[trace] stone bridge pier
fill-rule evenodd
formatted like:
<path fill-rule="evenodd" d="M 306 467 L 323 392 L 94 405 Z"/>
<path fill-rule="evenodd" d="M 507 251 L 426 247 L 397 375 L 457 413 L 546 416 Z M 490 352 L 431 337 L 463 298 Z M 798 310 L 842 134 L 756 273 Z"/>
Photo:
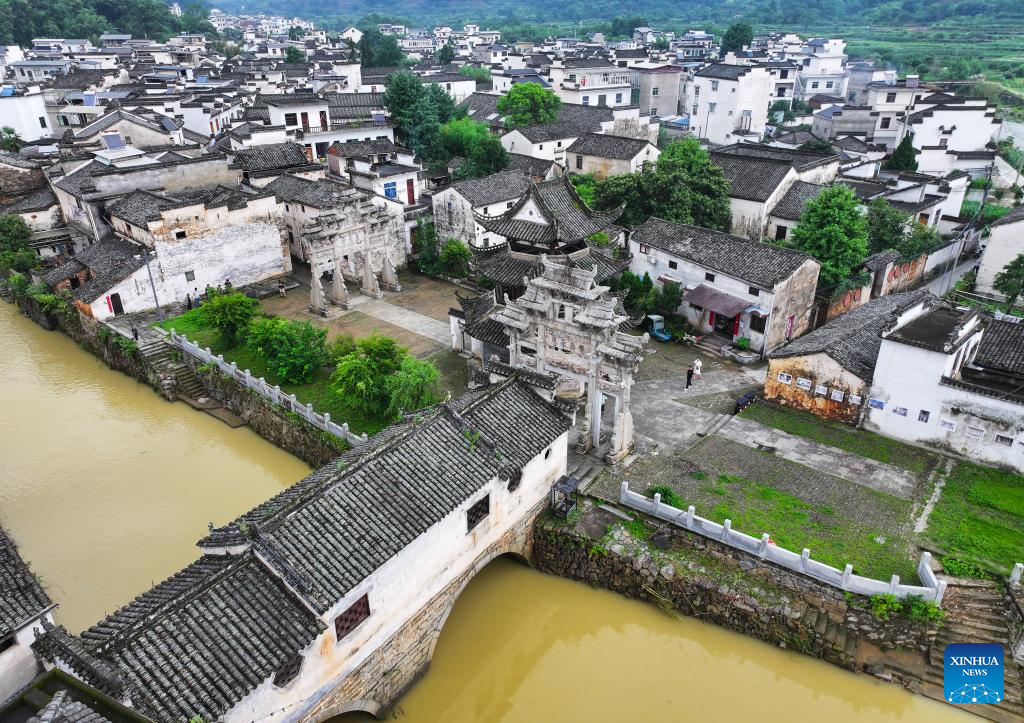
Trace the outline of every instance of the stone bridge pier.
<path fill-rule="evenodd" d="M 319 723 L 349 712 L 362 711 L 383 719 L 390 710 L 429 668 L 437 641 L 457 599 L 477 573 L 498 557 L 508 554 L 527 564 L 531 558 L 534 538 L 534 524 L 538 515 L 549 506 L 545 500 L 536 506 L 500 538 L 478 555 L 472 564 L 447 585 L 409 619 L 398 632 L 310 708 L 294 719 L 300 723 Z"/>

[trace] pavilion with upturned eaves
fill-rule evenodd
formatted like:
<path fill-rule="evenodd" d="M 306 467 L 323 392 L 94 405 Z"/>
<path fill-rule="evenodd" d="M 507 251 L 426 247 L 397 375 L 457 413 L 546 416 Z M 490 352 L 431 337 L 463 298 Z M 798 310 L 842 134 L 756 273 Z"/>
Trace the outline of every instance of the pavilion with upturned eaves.
<path fill-rule="evenodd" d="M 487 233 L 505 241 L 474 251 L 472 266 L 474 271 L 495 284 L 497 298 L 517 298 L 526 290 L 525 280 L 541 275 L 544 269 L 539 257 L 544 253 L 552 263 L 572 263 L 575 267 L 593 269 L 597 283 L 602 283 L 620 274 L 629 264 L 628 252 L 620 248 L 618 240 L 623 231 L 612 223 L 623 212 L 621 208 L 605 213 L 596 212 L 586 204 L 565 176 L 538 184 L 534 182 L 518 202 L 498 217 L 475 214 L 475 220 Z M 608 234 L 608 244 L 603 246 L 594 241 L 595 234 Z"/>

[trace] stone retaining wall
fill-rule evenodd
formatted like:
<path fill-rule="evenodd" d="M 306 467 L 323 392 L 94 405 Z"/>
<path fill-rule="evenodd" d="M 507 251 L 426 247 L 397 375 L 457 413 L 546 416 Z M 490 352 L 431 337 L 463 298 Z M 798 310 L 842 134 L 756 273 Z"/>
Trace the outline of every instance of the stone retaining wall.
<path fill-rule="evenodd" d="M 293 413 L 287 412 L 218 370 L 205 368 L 197 359 L 182 353 L 182 362 L 192 368 L 203 387 L 210 396 L 239 417 L 257 434 L 284 450 L 289 452 L 313 467 L 324 466 L 348 448 L 342 440 L 314 426 Z"/>
<path fill-rule="evenodd" d="M 632 598 L 646 600 L 685 615 L 697 617 L 786 648 L 792 648 L 849 669 L 856 669 L 858 645 L 863 640 L 878 648 L 927 651 L 938 632 L 937 627 L 897 617 L 883 622 L 872 615 L 866 597 L 849 594 L 766 562 L 744 552 L 646 517 L 646 527 L 654 533 L 645 542 L 635 538 L 613 515 L 592 509 L 579 524 L 567 524 L 547 518 L 538 523 L 532 561 L 539 570 L 608 589 Z"/>

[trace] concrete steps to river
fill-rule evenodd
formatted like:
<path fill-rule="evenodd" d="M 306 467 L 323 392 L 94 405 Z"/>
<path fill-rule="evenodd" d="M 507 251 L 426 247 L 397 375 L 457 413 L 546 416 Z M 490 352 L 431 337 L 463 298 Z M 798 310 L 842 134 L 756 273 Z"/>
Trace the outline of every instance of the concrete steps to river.
<path fill-rule="evenodd" d="M 944 701 L 943 674 L 945 649 L 948 644 L 974 642 L 999 644 L 1003 648 L 1005 664 L 1004 672 L 1005 694 L 1004 700 L 996 704 L 957 705 L 976 715 L 996 721 L 1024 721 L 1024 709 L 1021 666 L 1013 660 L 1009 622 L 1009 599 L 1001 584 L 990 581 L 946 579 L 948 586 L 943 602 L 946 619 L 929 651 L 926 667 L 922 676 L 921 694 Z"/>
<path fill-rule="evenodd" d="M 151 336 L 140 340 L 139 345 L 140 353 L 161 378 L 174 387 L 173 394 L 177 397 L 185 397 L 195 400 L 205 396 L 205 390 L 189 366 L 183 363 L 180 358 L 181 352 L 168 344 L 161 338 Z"/>

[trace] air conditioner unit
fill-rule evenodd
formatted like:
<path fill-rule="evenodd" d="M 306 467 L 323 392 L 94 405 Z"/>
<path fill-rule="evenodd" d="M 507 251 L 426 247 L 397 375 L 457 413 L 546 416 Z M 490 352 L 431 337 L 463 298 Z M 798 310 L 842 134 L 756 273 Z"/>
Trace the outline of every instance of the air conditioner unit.
<path fill-rule="evenodd" d="M 657 265 L 657 258 L 653 256 L 648 256 L 648 262 L 653 265 Z"/>

